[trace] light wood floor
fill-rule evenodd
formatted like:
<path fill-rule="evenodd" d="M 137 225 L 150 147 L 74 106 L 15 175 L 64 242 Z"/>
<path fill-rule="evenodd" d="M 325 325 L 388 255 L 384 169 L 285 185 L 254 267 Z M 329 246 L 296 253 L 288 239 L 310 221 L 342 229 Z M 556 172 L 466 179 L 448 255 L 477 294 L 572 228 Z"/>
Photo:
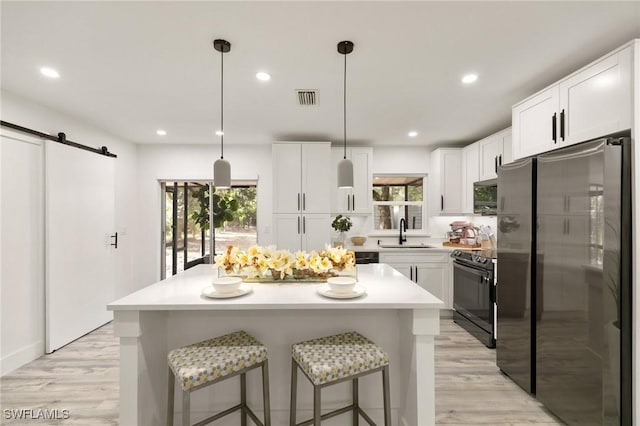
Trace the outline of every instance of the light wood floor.
<path fill-rule="evenodd" d="M 116 425 L 118 414 L 118 342 L 112 332 L 112 325 L 108 324 L 50 355 L 44 356 L 0 379 L 0 404 L 2 409 L 68 409 L 71 416 L 68 420 L 47 421 L 35 420 L 24 422 L 6 420 L 4 412 L 0 413 L 0 424 L 51 425 L 76 425 L 91 426 Z M 500 373 L 495 364 L 495 350 L 489 350 L 450 320 L 442 320 L 441 325 L 441 334 L 436 341 L 436 400 L 437 424 L 450 425 L 551 425 L 562 424 L 542 407 L 537 401 Z"/>

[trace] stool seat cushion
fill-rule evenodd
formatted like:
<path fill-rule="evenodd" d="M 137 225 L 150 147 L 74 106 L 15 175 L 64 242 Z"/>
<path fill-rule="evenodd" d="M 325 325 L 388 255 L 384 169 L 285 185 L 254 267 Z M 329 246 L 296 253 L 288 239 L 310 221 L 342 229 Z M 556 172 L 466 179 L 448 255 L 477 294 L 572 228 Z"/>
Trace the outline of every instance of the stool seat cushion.
<path fill-rule="evenodd" d="M 181 384 L 182 389 L 186 390 L 216 380 L 267 360 L 267 348 L 253 337 L 244 331 L 239 331 L 172 350 L 168 355 L 169 366 Z"/>
<path fill-rule="evenodd" d="M 357 375 L 389 364 L 389 356 L 385 351 L 367 338 L 356 332 L 349 332 L 341 334 L 319 338 L 294 344 L 292 348 L 292 356 L 313 384 L 320 385 Z"/>

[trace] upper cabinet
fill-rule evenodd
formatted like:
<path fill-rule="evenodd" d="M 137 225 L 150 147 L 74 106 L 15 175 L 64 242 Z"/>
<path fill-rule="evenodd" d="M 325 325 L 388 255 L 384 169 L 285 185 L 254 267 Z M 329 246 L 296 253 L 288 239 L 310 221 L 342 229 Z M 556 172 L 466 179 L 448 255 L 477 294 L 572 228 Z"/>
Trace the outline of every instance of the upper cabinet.
<path fill-rule="evenodd" d="M 324 143 L 276 143 L 272 145 L 273 168 L 273 213 L 300 213 L 304 212 L 317 213 L 329 213 L 330 186 L 331 176 L 331 148 L 329 142 Z"/>
<path fill-rule="evenodd" d="M 429 180 L 431 183 L 431 210 L 433 215 L 446 214 L 460 214 L 462 211 L 462 178 L 461 173 L 462 161 L 462 150 L 458 148 L 440 148 L 431 152 L 431 167 L 429 175 Z"/>
<path fill-rule="evenodd" d="M 631 77 L 632 67 L 632 47 L 628 46 L 604 57 L 546 89 L 515 105 L 512 110 L 513 138 L 512 145 L 514 159 L 522 158 L 631 128 L 632 117 Z"/>
<path fill-rule="evenodd" d="M 479 175 L 478 180 L 482 181 L 497 178 L 497 172 L 498 166 L 512 161 L 511 148 L 512 139 L 511 136 L 511 128 L 508 128 L 479 141 L 478 144 L 480 166 L 479 167 Z M 504 156 L 506 152 L 508 155 Z"/>
<path fill-rule="evenodd" d="M 347 148 L 347 158 L 352 161 L 354 170 L 354 184 L 353 188 L 347 189 L 337 187 L 337 174 L 338 164 L 344 157 L 344 149 L 336 147 L 331 150 L 332 154 L 331 181 L 330 189 L 332 194 L 331 197 L 331 212 L 343 214 L 371 214 L 372 210 L 371 200 L 372 198 L 372 168 L 373 148 L 358 147 Z"/>

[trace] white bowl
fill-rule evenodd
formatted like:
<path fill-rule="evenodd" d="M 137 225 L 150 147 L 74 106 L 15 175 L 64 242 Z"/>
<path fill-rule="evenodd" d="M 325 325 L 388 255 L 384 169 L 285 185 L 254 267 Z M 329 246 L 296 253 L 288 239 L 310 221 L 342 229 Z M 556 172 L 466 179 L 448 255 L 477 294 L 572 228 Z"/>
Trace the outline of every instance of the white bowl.
<path fill-rule="evenodd" d="M 356 283 L 356 279 L 352 277 L 332 277 L 327 279 L 327 282 L 332 292 L 342 294 L 352 293 Z"/>
<path fill-rule="evenodd" d="M 216 292 L 223 294 L 236 292 L 243 280 L 239 277 L 226 276 L 228 277 L 221 277 L 213 279 L 212 285 Z"/>

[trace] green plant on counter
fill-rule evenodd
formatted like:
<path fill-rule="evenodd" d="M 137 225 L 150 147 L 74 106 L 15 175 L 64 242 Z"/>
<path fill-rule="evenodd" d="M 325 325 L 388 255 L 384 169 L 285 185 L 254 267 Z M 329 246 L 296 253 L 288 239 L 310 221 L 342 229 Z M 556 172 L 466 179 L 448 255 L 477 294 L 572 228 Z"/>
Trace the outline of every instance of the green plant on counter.
<path fill-rule="evenodd" d="M 334 230 L 341 233 L 347 232 L 351 229 L 352 225 L 351 219 L 348 217 L 340 215 L 336 216 L 338 217 L 335 217 L 331 225 Z"/>

